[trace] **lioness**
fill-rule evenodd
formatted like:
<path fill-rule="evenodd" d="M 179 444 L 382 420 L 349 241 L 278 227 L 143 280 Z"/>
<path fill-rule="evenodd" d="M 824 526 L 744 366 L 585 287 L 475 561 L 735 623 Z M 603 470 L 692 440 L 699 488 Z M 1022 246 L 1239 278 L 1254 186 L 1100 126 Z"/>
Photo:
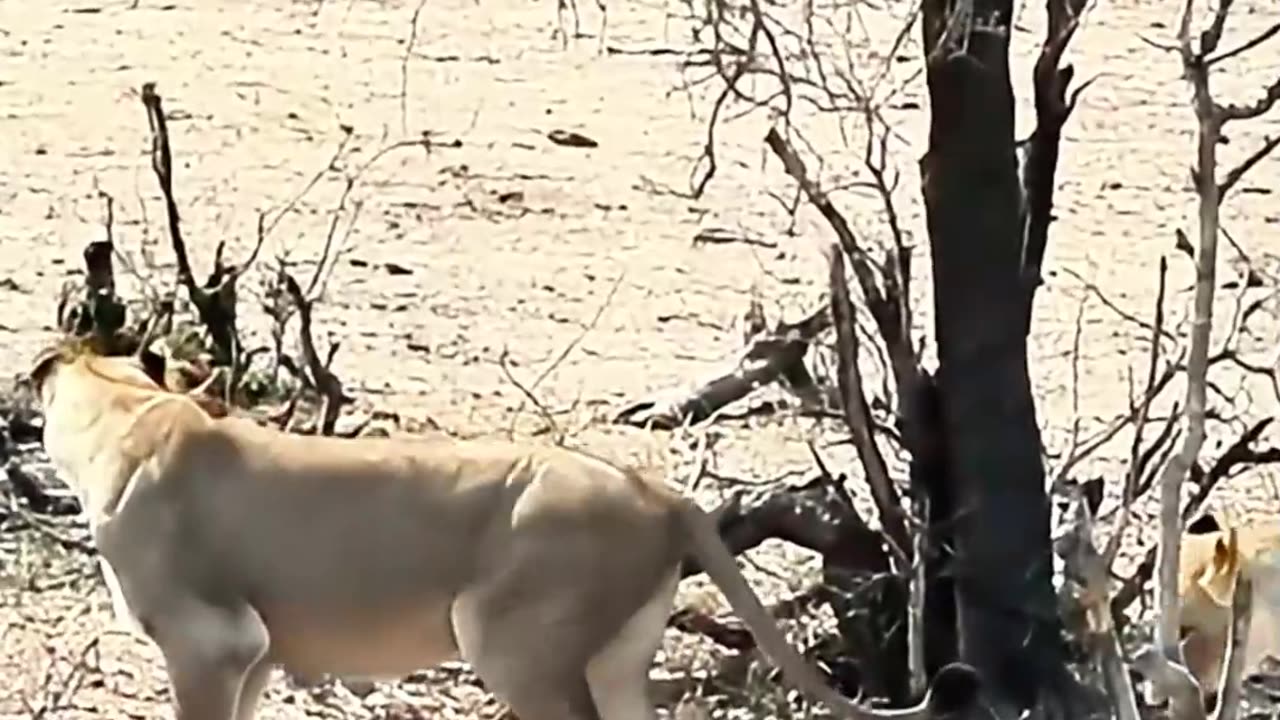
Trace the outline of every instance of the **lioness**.
<path fill-rule="evenodd" d="M 742 576 L 707 513 L 660 483 L 571 450 L 510 442 L 379 438 L 345 439 L 287 434 L 238 417 L 216 417 L 187 395 L 162 388 L 163 370 L 129 357 L 105 357 L 66 343 L 38 355 L 28 375 L 45 412 L 44 444 L 54 464 L 82 499 L 117 616 L 156 643 L 163 654 L 179 720 L 249 720 L 274 665 L 303 676 L 394 677 L 456 657 L 470 663 L 489 689 L 523 720 L 651 720 L 656 715 L 647 694 L 648 669 L 660 643 L 686 552 L 697 560 L 784 674 L 810 696 L 854 718 L 925 717 L 928 701 L 900 711 L 869 710 L 835 692 L 788 642 Z"/>
<path fill-rule="evenodd" d="M 1207 699 L 1216 695 L 1233 621 L 1232 598 L 1240 573 L 1248 573 L 1253 585 L 1250 631 L 1246 640 L 1245 671 L 1255 670 L 1263 658 L 1270 654 L 1280 654 L 1280 624 L 1276 615 L 1280 608 L 1280 521 L 1262 521 L 1210 532 L 1184 534 L 1180 547 L 1179 587 L 1181 606 L 1180 621 L 1184 658 Z"/>

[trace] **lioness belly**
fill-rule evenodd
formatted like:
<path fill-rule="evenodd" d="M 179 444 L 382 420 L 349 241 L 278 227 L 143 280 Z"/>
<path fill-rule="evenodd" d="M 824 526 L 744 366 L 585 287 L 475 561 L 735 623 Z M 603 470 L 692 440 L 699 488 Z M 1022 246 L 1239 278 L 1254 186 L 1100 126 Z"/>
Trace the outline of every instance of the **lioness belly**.
<path fill-rule="evenodd" d="M 262 611 L 270 636 L 269 658 L 294 674 L 315 677 L 325 674 L 372 678 L 393 678 L 458 658 L 458 651 L 449 618 L 449 602 L 433 602 L 409 610 L 385 611 L 375 615 L 361 612 L 319 612 L 303 609 L 267 608 Z"/>

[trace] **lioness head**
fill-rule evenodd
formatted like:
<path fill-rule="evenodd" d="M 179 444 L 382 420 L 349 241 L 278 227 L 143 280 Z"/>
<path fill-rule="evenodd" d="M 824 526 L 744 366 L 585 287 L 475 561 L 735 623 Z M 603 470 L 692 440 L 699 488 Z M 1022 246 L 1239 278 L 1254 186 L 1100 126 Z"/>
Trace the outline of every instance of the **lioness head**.
<path fill-rule="evenodd" d="M 1181 603 L 1180 634 L 1183 641 L 1183 652 L 1188 668 L 1200 684 L 1205 695 L 1215 694 L 1231 628 L 1233 595 L 1242 565 L 1242 557 L 1236 528 L 1223 531 L 1187 535 L 1183 537 L 1180 555 L 1179 594 Z"/>
<path fill-rule="evenodd" d="M 159 389 L 164 387 L 165 357 L 149 349 L 142 350 L 135 356 L 108 356 L 99 352 L 93 340 L 88 338 L 64 337 L 38 352 L 29 368 L 26 378 L 34 390 L 39 391 L 60 365 L 72 363 L 81 359 L 91 360 L 95 368 L 113 375 L 124 375 L 114 378 L 126 381 L 142 381 Z"/>
<path fill-rule="evenodd" d="M 26 376 L 30 388 L 46 407 L 50 399 L 46 386 L 61 366 L 81 361 L 90 372 L 104 380 L 143 389 L 172 392 L 188 397 L 213 417 L 224 417 L 227 413 L 226 405 L 208 391 L 219 375 L 212 373 L 206 381 L 198 386 L 175 389 L 170 386 L 168 361 L 164 355 L 148 348 L 142 350 L 135 355 L 102 355 L 91 340 L 78 338 L 64 338 L 37 353 Z"/>

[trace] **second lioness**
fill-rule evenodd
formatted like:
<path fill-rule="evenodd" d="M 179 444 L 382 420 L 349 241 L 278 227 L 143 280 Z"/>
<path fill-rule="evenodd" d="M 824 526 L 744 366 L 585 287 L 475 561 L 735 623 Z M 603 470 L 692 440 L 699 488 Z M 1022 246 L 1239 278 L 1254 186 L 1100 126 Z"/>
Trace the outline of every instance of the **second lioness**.
<path fill-rule="evenodd" d="M 1256 520 L 1251 522 L 1203 533 L 1184 533 L 1180 551 L 1180 623 L 1185 661 L 1207 698 L 1217 692 L 1233 623 L 1233 596 L 1239 576 L 1246 572 L 1252 581 L 1251 617 L 1248 637 L 1243 638 L 1245 673 L 1256 671 L 1264 658 L 1280 654 L 1280 520 Z"/>

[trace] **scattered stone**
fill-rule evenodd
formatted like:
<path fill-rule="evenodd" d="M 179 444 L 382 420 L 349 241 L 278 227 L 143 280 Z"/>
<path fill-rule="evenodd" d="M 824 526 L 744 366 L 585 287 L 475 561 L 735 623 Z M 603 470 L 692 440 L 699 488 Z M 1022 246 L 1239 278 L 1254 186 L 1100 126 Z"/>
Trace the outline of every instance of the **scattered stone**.
<path fill-rule="evenodd" d="M 591 148 L 598 147 L 598 142 L 593 139 L 575 131 L 569 131 L 557 129 L 549 132 L 547 136 L 550 141 L 555 144 L 568 147 Z"/>

